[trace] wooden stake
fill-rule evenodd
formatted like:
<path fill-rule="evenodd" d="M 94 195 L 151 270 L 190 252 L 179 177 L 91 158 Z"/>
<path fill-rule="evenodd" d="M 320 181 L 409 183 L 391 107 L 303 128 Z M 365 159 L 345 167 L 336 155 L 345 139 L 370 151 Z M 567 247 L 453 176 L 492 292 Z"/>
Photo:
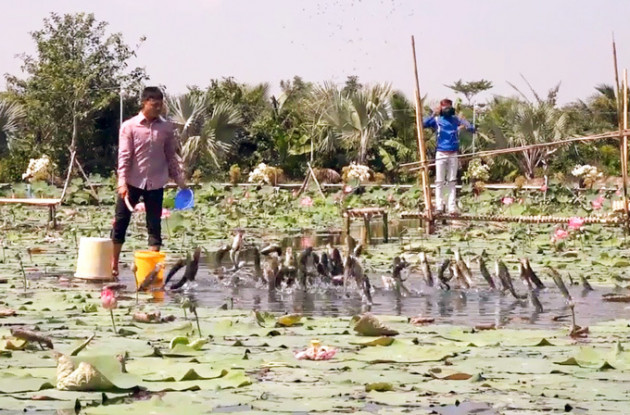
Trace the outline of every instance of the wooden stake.
<path fill-rule="evenodd" d="M 362 243 L 365 250 L 369 244 L 371 239 L 370 222 L 370 218 L 368 215 L 364 215 L 363 219 L 364 225 L 364 232 L 362 235 Z"/>
<path fill-rule="evenodd" d="M 307 165 L 309 169 L 311 175 L 315 182 L 320 193 L 323 199 L 324 198 L 325 200 L 326 197 L 320 185 L 312 168 L 310 163 L 308 162 L 307 161 Z"/>
<path fill-rule="evenodd" d="M 388 226 L 388 214 L 389 213 L 385 212 L 382 214 L 383 226 L 383 241 L 384 243 L 388 243 L 388 231 L 389 233 Z"/>
<path fill-rule="evenodd" d="M 87 175 L 78 159 L 78 158 L 75 157 L 75 163 L 80 173 L 81 173 L 89 187 L 90 187 L 91 191 L 97 202 L 97 204 L 100 204 L 100 199 L 98 195 L 98 193 L 90 181 Z"/>
<path fill-rule="evenodd" d="M 421 163 L 426 163 L 426 149 L 423 131 L 423 119 L 421 98 L 418 74 L 416 53 L 414 36 L 411 36 L 415 81 L 415 88 L 416 120 L 417 131 L 418 151 Z M 433 222 L 431 196 L 431 192 L 430 188 L 428 166 L 424 165 L 420 172 L 422 182 L 424 197 L 426 217 L 427 218 L 425 228 L 427 233 L 429 234 L 433 232 Z"/>

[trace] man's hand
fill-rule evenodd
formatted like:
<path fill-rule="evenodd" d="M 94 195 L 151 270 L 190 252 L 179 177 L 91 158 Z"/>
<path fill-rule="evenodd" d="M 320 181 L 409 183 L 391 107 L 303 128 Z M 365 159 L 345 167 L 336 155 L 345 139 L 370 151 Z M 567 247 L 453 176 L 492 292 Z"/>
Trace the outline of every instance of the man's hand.
<path fill-rule="evenodd" d="M 176 183 L 179 188 L 183 190 L 185 190 L 189 188 L 186 183 L 186 182 L 185 178 L 179 178 Z"/>
<path fill-rule="evenodd" d="M 126 184 L 123 184 L 118 186 L 117 191 L 120 196 L 120 197 L 124 199 L 128 194 L 128 188 Z"/>

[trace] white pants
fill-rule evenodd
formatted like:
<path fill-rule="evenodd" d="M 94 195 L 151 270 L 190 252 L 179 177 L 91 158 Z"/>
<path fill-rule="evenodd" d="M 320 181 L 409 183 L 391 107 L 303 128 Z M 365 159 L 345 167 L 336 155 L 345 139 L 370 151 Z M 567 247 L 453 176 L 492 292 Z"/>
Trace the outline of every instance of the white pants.
<path fill-rule="evenodd" d="M 436 201 L 435 205 L 438 210 L 444 209 L 443 193 L 446 186 L 448 193 L 447 205 L 446 208 L 449 213 L 456 212 L 456 185 L 458 166 L 457 152 L 442 152 L 438 151 L 436 154 Z"/>

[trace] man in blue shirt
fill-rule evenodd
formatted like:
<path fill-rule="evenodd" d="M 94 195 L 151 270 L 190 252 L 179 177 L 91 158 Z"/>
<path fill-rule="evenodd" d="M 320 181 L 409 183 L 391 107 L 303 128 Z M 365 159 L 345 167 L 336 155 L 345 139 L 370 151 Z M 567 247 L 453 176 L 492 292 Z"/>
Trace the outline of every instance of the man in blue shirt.
<path fill-rule="evenodd" d="M 457 214 L 456 195 L 456 183 L 457 179 L 459 142 L 458 131 L 461 128 L 474 132 L 474 126 L 464 119 L 457 116 L 453 107 L 453 102 L 449 99 L 444 99 L 440 102 L 440 106 L 429 116 L 423 120 L 423 124 L 424 128 L 430 128 L 436 131 L 437 140 L 436 155 L 436 177 L 435 181 L 436 187 L 436 200 L 435 205 L 438 213 L 442 213 L 444 209 L 443 192 L 445 186 L 448 191 L 448 196 L 446 209 L 449 214 Z"/>

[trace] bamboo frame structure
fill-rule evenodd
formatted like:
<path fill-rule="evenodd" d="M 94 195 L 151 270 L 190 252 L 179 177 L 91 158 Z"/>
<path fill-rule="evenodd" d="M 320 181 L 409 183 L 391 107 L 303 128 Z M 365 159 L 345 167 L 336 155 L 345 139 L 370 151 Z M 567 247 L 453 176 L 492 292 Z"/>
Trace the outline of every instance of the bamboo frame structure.
<path fill-rule="evenodd" d="M 475 157 L 487 157 L 505 154 L 515 153 L 533 149 L 561 146 L 572 143 L 594 141 L 611 138 L 618 138 L 623 134 L 630 134 L 630 131 L 626 129 L 586 136 L 574 137 L 562 140 L 552 142 L 535 144 L 491 150 L 483 151 L 472 154 L 461 154 L 457 155 L 458 160 L 469 159 Z M 426 165 L 427 167 L 435 165 L 435 160 L 428 160 L 430 161 L 421 162 L 421 161 L 402 164 L 399 167 L 414 171 L 421 169 Z"/>
<path fill-rule="evenodd" d="M 415 109 L 417 133 L 418 152 L 421 164 L 426 162 L 426 147 L 424 138 L 422 106 L 420 91 L 415 44 L 414 36 L 412 34 L 411 39 L 413 58 L 415 81 Z M 432 205 L 429 178 L 428 166 L 425 165 L 421 170 L 420 174 L 422 182 L 425 206 L 426 224 L 425 229 L 428 234 L 432 233 L 433 229 Z"/>
<path fill-rule="evenodd" d="M 623 118 L 626 119 L 627 109 L 627 85 L 624 85 L 624 97 L 626 97 L 623 104 L 620 102 L 622 98 L 620 91 L 616 48 L 616 44 L 613 33 L 612 45 L 613 49 L 613 57 L 617 102 L 617 114 L 619 130 L 620 152 L 622 176 L 623 202 L 626 221 L 630 220 L 630 211 L 628 205 L 627 183 L 628 161 L 627 135 L 624 130 L 627 124 L 622 122 L 622 110 L 624 114 Z M 630 222 L 626 223 L 626 233 L 628 230 L 628 226 Z"/>
<path fill-rule="evenodd" d="M 504 222 L 528 223 L 539 224 L 568 224 L 569 217 L 549 216 L 517 216 L 495 215 L 483 215 L 461 214 L 457 215 L 442 214 L 435 215 L 435 219 L 440 220 L 463 221 Z M 595 224 L 616 226 L 625 222 L 622 218 L 617 217 L 610 218 L 584 217 L 584 224 Z M 406 219 L 424 219 L 424 212 L 401 212 L 401 218 Z"/>
<path fill-rule="evenodd" d="M 627 189 L 628 171 L 628 137 L 625 131 L 628 129 L 628 86 L 627 69 L 624 69 L 623 94 L 623 125 L 624 133 L 622 141 L 622 146 L 623 150 L 621 155 L 622 159 L 622 172 L 624 203 L 624 211 L 627 223 L 626 226 L 630 228 L 630 208 L 628 205 Z"/>
<path fill-rule="evenodd" d="M 550 148 L 577 142 L 583 142 L 599 140 L 610 138 L 618 138 L 620 143 L 620 154 L 622 175 L 623 203 L 624 216 L 611 218 L 588 217 L 583 219 L 585 224 L 619 225 L 624 224 L 626 232 L 630 232 L 630 209 L 628 202 L 627 182 L 628 178 L 628 136 L 630 132 L 628 128 L 628 90 L 627 69 L 624 69 L 623 78 L 623 95 L 621 95 L 617 62 L 616 46 L 613 33 L 612 43 L 617 97 L 618 131 L 604 133 L 586 136 L 569 138 L 552 142 L 484 151 L 471 154 L 463 154 L 457 155 L 458 159 L 469 159 L 475 157 L 488 157 L 503 154 L 510 154 L 535 149 Z M 414 218 L 424 220 L 433 225 L 433 219 L 465 221 L 484 221 L 530 223 L 554 223 L 563 224 L 568 222 L 569 218 L 552 216 L 515 216 L 493 215 L 476 215 L 464 214 L 458 215 L 438 214 L 434 217 L 427 203 L 427 208 L 424 212 L 405 212 L 401 213 L 401 218 Z M 418 151 L 420 155 L 420 161 L 402 164 L 400 167 L 409 171 L 420 170 L 423 181 L 423 185 L 426 202 L 428 194 L 430 199 L 430 186 L 428 182 L 428 166 L 435 166 L 435 160 L 426 160 L 426 149 L 421 124 L 422 120 L 414 37 L 412 35 L 412 44 L 416 82 L 416 113 L 418 132 Z"/>

